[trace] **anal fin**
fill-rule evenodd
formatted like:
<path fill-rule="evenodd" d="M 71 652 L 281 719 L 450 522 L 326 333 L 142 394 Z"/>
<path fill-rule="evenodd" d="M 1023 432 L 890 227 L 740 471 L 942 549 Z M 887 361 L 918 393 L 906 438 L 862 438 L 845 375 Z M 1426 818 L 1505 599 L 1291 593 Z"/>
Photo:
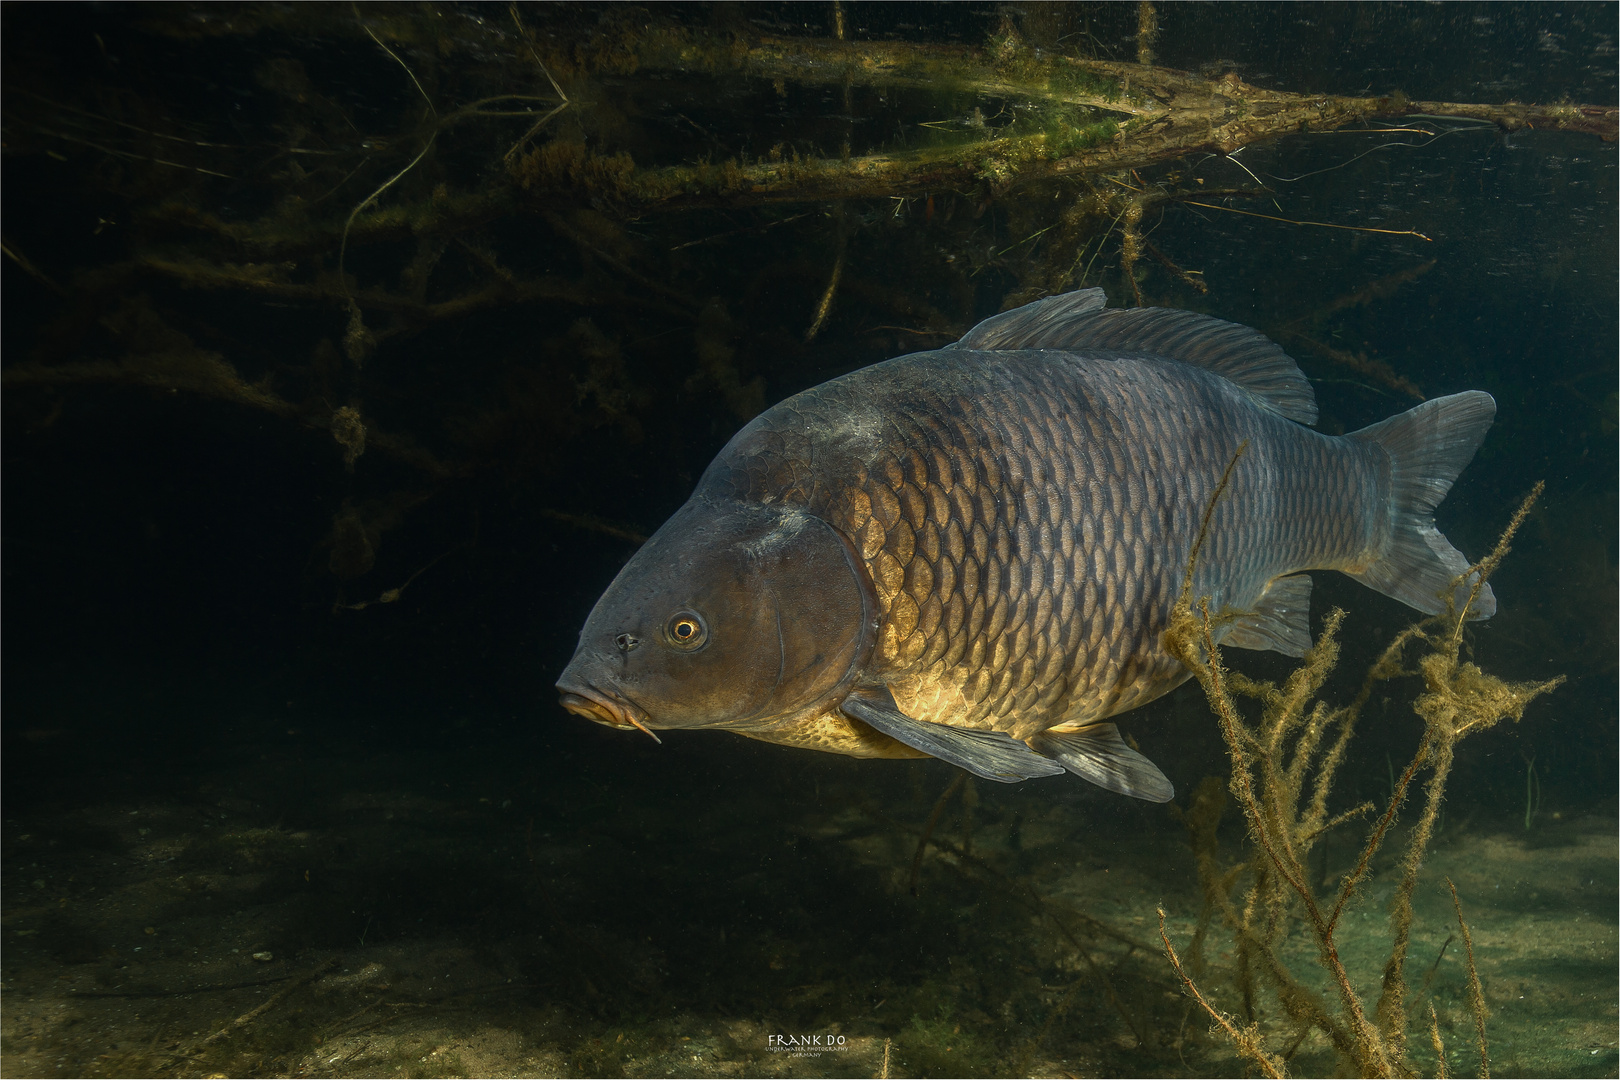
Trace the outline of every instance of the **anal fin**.
<path fill-rule="evenodd" d="M 1170 801 L 1175 794 L 1173 785 L 1150 760 L 1126 744 L 1114 723 L 1101 723 L 1067 731 L 1048 731 L 1034 737 L 1030 743 L 1033 748 L 1081 778 L 1107 790 L 1151 802 L 1162 803 Z"/>
<path fill-rule="evenodd" d="M 1309 608 L 1312 583 L 1309 574 L 1301 573 L 1274 579 L 1251 610 L 1235 615 L 1219 642 L 1224 645 L 1255 650 L 1273 650 L 1288 656 L 1302 657 L 1311 644 L 1309 625 Z"/>
<path fill-rule="evenodd" d="M 1015 783 L 1035 777 L 1062 774 L 1063 766 L 1037 753 L 1024 743 L 1005 733 L 962 728 L 916 720 L 901 712 L 886 689 L 853 691 L 840 706 L 842 712 L 911 747 L 960 767 L 981 778 L 1004 783 Z"/>

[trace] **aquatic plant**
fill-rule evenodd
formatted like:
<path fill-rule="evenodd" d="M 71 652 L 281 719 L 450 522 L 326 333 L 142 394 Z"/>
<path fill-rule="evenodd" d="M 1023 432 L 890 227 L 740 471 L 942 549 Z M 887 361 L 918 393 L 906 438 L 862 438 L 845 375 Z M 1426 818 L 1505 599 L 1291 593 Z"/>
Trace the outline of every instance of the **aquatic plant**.
<path fill-rule="evenodd" d="M 209 395 L 333 433 L 348 469 L 364 446 L 442 481 L 480 468 L 480 446 L 427 449 L 428 436 L 391 431 L 357 401 L 380 377 L 361 370 L 389 345 L 471 316 L 537 304 L 588 306 L 608 302 L 701 326 L 693 369 L 719 382 L 733 411 L 744 412 L 758 397 L 708 342 L 703 301 L 670 284 L 681 274 L 634 248 L 621 225 L 650 215 L 867 200 L 923 201 L 936 228 L 935 199 L 984 207 L 1059 179 L 1079 197 L 1011 210 L 1026 243 L 1047 233 L 1047 257 L 1026 260 L 1007 306 L 1083 284 L 1105 246 L 1118 256 L 1122 288 L 1142 302 L 1136 262 L 1148 255 L 1186 288 L 1206 287 L 1145 236 L 1141 223 L 1154 207 L 1255 195 L 1260 191 L 1146 182 L 1133 171 L 1213 148 L 1225 153 L 1291 132 L 1335 130 L 1373 116 L 1445 116 L 1487 121 L 1508 130 L 1561 128 L 1615 138 L 1618 110 L 1599 106 L 1454 103 L 1290 93 L 1153 66 L 1154 7 L 1140 6 L 1138 64 L 1082 58 L 1031 40 L 1031 26 L 1008 20 L 981 46 L 845 40 L 843 10 L 834 4 L 833 39 L 795 38 L 610 14 L 586 26 L 575 11 L 552 15 L 540 31 L 513 6 L 508 21 L 467 10 L 239 7 L 198 19 L 149 15 L 143 31 L 185 45 L 279 34 L 322 39 L 377 60 L 376 86 L 395 88 L 393 101 L 365 102 L 365 113 L 392 110 L 394 131 L 361 134 L 358 109 L 293 56 L 265 62 L 253 75 L 276 142 L 247 142 L 210 131 L 195 105 L 141 99 L 131 88 L 85 85 L 78 99 L 58 100 L 31 86 L 8 98 L 9 155 L 59 154 L 58 145 L 110 166 L 95 182 L 133 203 L 139 225 L 119 258 L 74 266 L 58 251 L 33 259 L 19 235 L 8 235 L 4 256 L 70 304 L 51 346 L 4 371 L 7 387 L 111 384 Z M 831 84 L 850 91 L 905 92 L 931 116 L 968 113 L 961 125 L 935 119 L 915 125 L 931 134 L 831 150 L 813 137 L 672 160 L 656 138 L 622 138 L 641 96 L 676 78 L 704 81 L 716 97 L 769 83 L 778 96 Z M 243 375 L 252 341 L 205 349 L 146 288 L 194 290 L 343 317 L 342 361 L 323 357 L 319 381 L 300 401 L 270 386 L 303 383 L 297 364 L 276 362 L 262 379 Z M 886 288 L 845 271 L 850 225 L 841 224 L 827 287 L 806 320 L 815 339 L 837 295 Z M 531 260 L 490 234 L 493 223 L 540 222 L 561 241 L 557 258 Z M 75 350 L 87 323 L 110 339 L 112 358 L 83 359 Z M 967 314 L 928 311 L 924 331 L 948 336 Z M 962 236 L 955 267 L 976 275 L 986 264 Z M 895 311 L 921 311 L 916 298 L 885 297 Z M 575 259 L 588 269 L 575 277 L 549 268 Z M 756 139 L 743 117 L 735 144 Z M 629 284 L 622 292 L 590 267 Z"/>
<path fill-rule="evenodd" d="M 871 357 L 951 340 L 983 312 L 980 285 L 999 275 L 1002 307 L 1101 282 L 1140 305 L 1154 289 L 1207 293 L 1202 273 L 1179 266 L 1162 212 L 1190 203 L 1222 213 L 1265 191 L 1256 173 L 1228 185 L 1172 165 L 1196 151 L 1236 149 L 1291 132 L 1339 130 L 1374 116 L 1420 114 L 1616 136 L 1616 109 L 1573 105 L 1493 105 L 1296 94 L 1154 66 L 1155 10 L 1139 8 L 1136 65 L 1080 55 L 1062 9 L 1012 13 L 979 46 L 853 39 L 836 3 L 828 38 L 790 37 L 727 21 L 594 8 L 511 9 L 239 6 L 195 17 L 156 8 L 119 29 L 128 48 L 151 42 L 199 56 L 242 50 L 235 94 L 255 104 L 223 124 L 207 103 L 128 80 L 117 65 L 54 64 L 73 78 L 25 71 L 5 100 L 8 161 L 47 162 L 53 188 L 94 190 L 118 207 L 94 228 L 112 244 L 59 243 L 52 230 L 18 222 L 0 252 L 49 295 L 31 312 L 33 346 L 9 350 L 0 380 L 32 424 L 50 425 L 67 396 L 111 388 L 212 399 L 312 431 L 336 474 L 322 531 L 309 536 L 333 613 L 362 611 L 400 589 L 411 569 L 377 555 L 406 514 L 366 507 L 417 507 L 488 473 L 527 480 L 553 475 L 567 443 L 600 428 L 624 443 L 687 447 L 706 427 L 746 420 L 798 377 L 793 351 L 859 321 Z M 1414 397 L 1418 386 L 1384 361 L 1321 344 L 1330 307 L 1289 331 L 1331 362 Z M 610 522 L 576 504 L 544 509 L 553 519 L 620 538 L 643 534 L 646 521 Z M 786 348 L 775 291 L 785 278 L 801 299 Z M 501 346 L 462 354 L 445 343 L 466 334 Z M 712 415 L 675 418 L 665 404 L 676 395 Z M 1391 289 L 1418 271 L 1397 271 L 1370 290 Z M 821 94 L 842 90 L 842 111 L 830 115 Z M 390 577 L 351 595 L 375 566 Z"/>
<path fill-rule="evenodd" d="M 1230 869 L 1221 866 L 1215 833 L 1227 799 L 1218 780 L 1205 780 L 1183 816 L 1193 842 L 1205 906 L 1184 956 L 1170 942 L 1160 908 L 1160 933 L 1166 954 L 1187 991 L 1237 1050 L 1267 1076 L 1283 1077 L 1287 1061 L 1313 1030 L 1326 1037 L 1346 1069 L 1370 1078 L 1423 1075 L 1409 1053 L 1406 967 L 1413 920 L 1412 900 L 1460 740 L 1510 717 L 1517 722 L 1530 701 L 1562 684 L 1562 677 L 1535 683 L 1510 683 L 1460 658 L 1468 608 L 1503 557 L 1542 489 L 1539 483 L 1518 508 L 1491 553 L 1452 583 L 1472 585 L 1468 605 L 1419 621 L 1397 634 L 1367 673 L 1359 691 L 1347 705 L 1333 708 L 1315 697 L 1339 660 L 1339 634 L 1346 615 L 1333 609 L 1299 668 L 1280 684 L 1252 680 L 1225 668 L 1215 634 L 1221 618 L 1183 589 L 1165 644 L 1197 677 L 1217 718 L 1232 765 L 1227 788 L 1244 818 L 1252 847 L 1247 859 Z M 1399 776 L 1381 814 L 1370 801 L 1330 817 L 1329 800 L 1359 716 L 1377 684 L 1412 673 L 1422 675 L 1423 687 L 1411 706 L 1424 725 L 1418 749 Z M 1407 836 L 1390 908 L 1390 950 L 1375 1003 L 1354 986 L 1340 954 L 1337 930 L 1368 876 L 1419 772 L 1428 770 L 1419 817 Z M 1329 831 L 1377 813 L 1355 863 L 1332 895 L 1319 895 L 1306 865 L 1310 851 Z M 1234 937 L 1240 1017 L 1219 1010 L 1197 984 L 1206 971 L 1203 951 L 1212 919 L 1217 916 Z M 1336 1002 L 1327 1000 L 1284 960 L 1284 945 L 1300 923 L 1313 941 Z M 1476 1024 L 1481 1076 L 1489 1076 L 1485 1002 L 1455 886 L 1451 890 L 1467 953 L 1470 1009 Z M 1285 1046 L 1279 1049 L 1262 1031 L 1256 1017 L 1261 990 L 1269 990 L 1294 1028 Z M 1448 1074 L 1437 1018 L 1431 1004 L 1428 1031 L 1441 1077 Z M 1261 708 L 1258 719 L 1246 719 L 1236 698 L 1254 698 Z M 1413 670 L 1404 665 L 1411 652 L 1420 652 Z"/>
<path fill-rule="evenodd" d="M 1526 790 L 1524 824 L 1525 831 L 1529 831 L 1541 806 L 1541 787 L 1540 778 L 1535 766 L 1535 757 L 1532 753 L 1528 758 L 1526 764 Z"/>

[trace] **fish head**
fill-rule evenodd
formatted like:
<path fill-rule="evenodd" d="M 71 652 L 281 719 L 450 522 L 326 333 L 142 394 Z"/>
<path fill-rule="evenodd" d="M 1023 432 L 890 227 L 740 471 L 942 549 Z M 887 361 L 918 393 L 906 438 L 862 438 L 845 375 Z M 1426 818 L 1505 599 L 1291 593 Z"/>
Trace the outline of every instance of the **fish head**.
<path fill-rule="evenodd" d="M 839 532 L 824 520 L 798 508 L 693 499 L 663 526 L 624 567 L 595 606 L 582 631 L 577 651 L 556 685 L 565 709 L 612 727 L 766 729 L 828 709 L 841 700 L 872 652 L 877 607 L 858 556 Z"/>

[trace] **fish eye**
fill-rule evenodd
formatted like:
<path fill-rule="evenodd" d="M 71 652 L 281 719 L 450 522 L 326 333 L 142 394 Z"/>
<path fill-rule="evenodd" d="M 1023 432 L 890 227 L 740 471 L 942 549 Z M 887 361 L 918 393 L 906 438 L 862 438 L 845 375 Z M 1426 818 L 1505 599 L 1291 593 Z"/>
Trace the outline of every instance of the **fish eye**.
<path fill-rule="evenodd" d="M 672 615 L 666 627 L 666 638 L 676 647 L 688 650 L 692 650 L 702 646 L 707 640 L 707 630 L 702 618 L 692 611 L 680 611 Z"/>

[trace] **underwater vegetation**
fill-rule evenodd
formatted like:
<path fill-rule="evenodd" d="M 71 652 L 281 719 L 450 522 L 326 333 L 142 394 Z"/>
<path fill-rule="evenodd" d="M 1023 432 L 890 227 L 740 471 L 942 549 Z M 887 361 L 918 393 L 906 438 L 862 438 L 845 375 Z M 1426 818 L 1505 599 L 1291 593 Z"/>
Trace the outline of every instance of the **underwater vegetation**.
<path fill-rule="evenodd" d="M 1286 1063 L 1312 1030 L 1327 1036 L 1344 1069 L 1365 1077 L 1450 1076 L 1435 1006 L 1429 1001 L 1427 1030 L 1434 1057 L 1419 1064 L 1408 1050 L 1409 1027 L 1423 1028 L 1406 977 L 1415 889 L 1442 805 L 1458 742 L 1507 718 L 1519 721 L 1528 703 L 1565 682 L 1562 677 L 1537 683 L 1508 683 L 1459 658 L 1466 614 L 1542 492 L 1540 483 L 1514 514 L 1493 550 L 1452 584 L 1472 583 L 1469 603 L 1413 624 L 1396 635 L 1371 668 L 1353 701 L 1334 709 L 1314 697 L 1339 659 L 1338 635 L 1346 614 L 1335 608 L 1301 666 L 1280 684 L 1252 680 L 1223 668 L 1207 600 L 1195 604 L 1184 589 L 1165 646 L 1194 672 L 1219 723 L 1233 770 L 1226 786 L 1244 818 L 1254 850 L 1248 859 L 1228 868 L 1220 864 L 1215 832 L 1227 801 L 1220 782 L 1205 780 L 1182 815 L 1194 844 L 1205 903 L 1197 931 L 1182 957 L 1164 930 L 1165 909 L 1159 909 L 1161 939 L 1178 976 L 1215 1025 L 1266 1077 L 1286 1076 Z M 1424 725 L 1421 740 L 1380 814 L 1372 801 L 1329 817 L 1328 799 L 1362 708 L 1380 682 L 1411 673 L 1402 666 L 1415 646 L 1424 687 L 1411 706 Z M 1408 834 L 1389 911 L 1391 944 L 1375 1006 L 1370 1011 L 1340 958 L 1335 934 L 1421 770 L 1429 772 L 1417 821 Z M 1355 862 L 1332 895 L 1319 896 L 1308 861 L 1313 846 L 1329 831 L 1377 814 Z M 1197 985 L 1206 975 L 1203 951 L 1210 924 L 1217 916 L 1236 941 L 1234 984 L 1242 1001 L 1235 1020 L 1210 1002 Z M 1486 1006 L 1475 967 L 1472 941 L 1455 886 L 1448 881 L 1467 955 L 1470 1011 L 1476 1026 L 1479 1077 L 1490 1076 Z M 1328 995 L 1307 984 L 1282 956 L 1292 925 L 1303 923 L 1332 986 Z M 1292 1026 L 1283 1049 L 1269 1049 L 1256 1019 L 1256 997 L 1263 986 L 1272 993 Z M 1245 721 L 1234 695 L 1257 700 L 1262 708 L 1257 722 Z"/>
<path fill-rule="evenodd" d="M 1389 132 L 1433 136 L 1439 119 L 1616 137 L 1617 110 L 1609 106 L 1460 103 L 1288 93 L 1151 65 L 1155 8 L 1143 4 L 1136 65 L 1042 47 L 1048 21 L 1080 18 L 1061 11 L 1007 17 L 983 45 L 846 39 L 844 15 L 829 20 L 832 38 L 789 38 L 686 9 L 636 14 L 586 6 L 545 11 L 377 7 L 144 9 L 117 28 L 178 50 L 213 50 L 223 64 L 249 50 L 254 114 L 222 125 L 206 105 L 119 84 L 115 62 L 72 82 L 22 61 L 9 77 L 7 159 L 66 159 L 122 206 L 95 227 L 96 243 L 44 247 L 22 227 L 8 232 L 5 257 L 48 292 L 56 309 L 25 358 L 7 359 L 3 385 L 17 390 L 107 386 L 205 395 L 330 434 L 346 471 L 365 453 L 389 456 L 434 489 L 490 468 L 544 468 L 550 455 L 534 438 L 608 425 L 639 441 L 657 397 L 626 374 L 625 342 L 603 332 L 601 310 L 680 325 L 693 341 L 682 383 L 718 389 L 732 417 L 743 421 L 765 405 L 758 374 L 737 369 L 738 297 L 703 297 L 683 284 L 700 249 L 732 235 L 768 243 L 809 206 L 832 202 L 834 248 L 823 267 L 792 266 L 823 281 L 802 335 L 813 342 L 835 304 L 882 308 L 920 342 L 937 342 L 969 324 L 976 276 L 1013 254 L 1003 308 L 1076 287 L 1102 270 L 1138 305 L 1148 261 L 1177 289 L 1203 295 L 1208 283 L 1179 265 L 1149 227 L 1169 205 L 1233 211 L 1230 200 L 1268 196 L 1261 182 L 1204 185 L 1173 169 L 1151 182 L 1131 172 L 1302 131 L 1328 132 L 1375 117 L 1421 116 Z M 502 361 L 457 366 L 452 394 L 435 384 L 450 372 L 386 362 L 478 319 L 537 308 L 556 313 L 540 347 L 556 360 L 516 370 Z M 949 255 L 945 278 L 909 289 L 846 271 L 851 238 L 874 231 L 874 201 L 907 218 L 919 214 Z M 284 350 L 197 321 L 196 307 L 290 308 L 299 330 Z M 359 533 L 332 517 L 333 573 L 371 565 L 356 545 L 397 525 L 402 513 L 356 499 Z M 1321 355 L 1410 394 L 1415 384 L 1383 363 L 1320 342 Z M 989 254 L 970 235 L 992 206 L 1023 240 Z M 770 124 L 764 114 L 798 115 L 830 93 L 841 107 L 808 123 Z M 313 36 L 326 52 L 304 58 L 269 43 Z M 901 136 L 875 135 L 871 120 L 899 115 Z"/>

